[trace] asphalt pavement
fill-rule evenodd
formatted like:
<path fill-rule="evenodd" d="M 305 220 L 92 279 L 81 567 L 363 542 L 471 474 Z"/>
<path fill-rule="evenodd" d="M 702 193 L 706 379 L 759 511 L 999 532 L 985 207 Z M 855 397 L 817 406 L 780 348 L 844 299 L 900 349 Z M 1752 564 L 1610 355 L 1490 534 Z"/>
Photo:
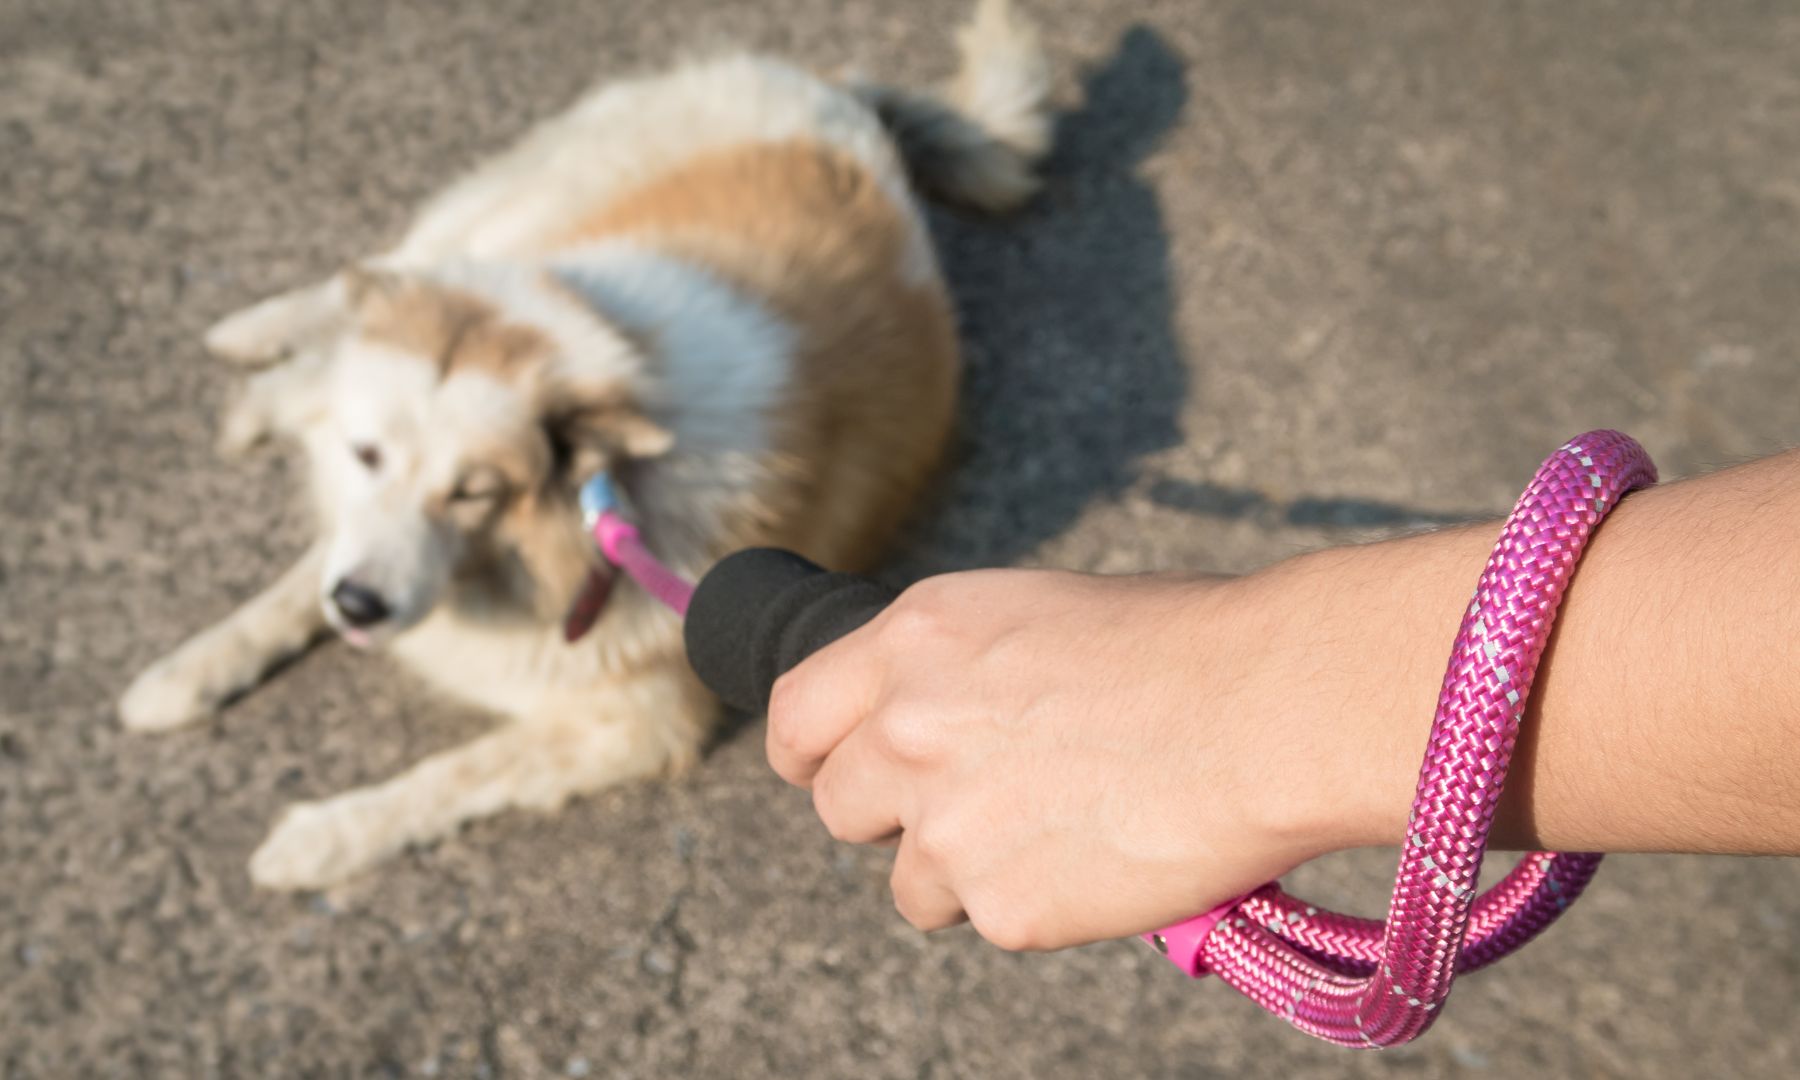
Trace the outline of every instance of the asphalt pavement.
<path fill-rule="evenodd" d="M 890 912 L 885 854 L 838 847 L 761 761 L 761 726 L 743 724 L 682 782 L 628 786 L 545 817 L 508 813 L 325 898 L 255 893 L 244 864 L 282 805 L 375 781 L 484 727 L 483 717 L 439 703 L 378 660 L 324 646 L 202 728 L 158 739 L 121 733 L 112 704 L 132 673 L 266 582 L 301 543 L 292 457 L 220 462 L 210 444 L 229 378 L 197 345 L 211 319 L 379 246 L 417 200 L 603 75 L 652 66 L 685 49 L 742 45 L 904 80 L 942 76 L 964 0 L 354 2 L 350 0 L 0 0 L 0 1077 L 759 1077 L 980 1078 L 1457 1076 L 1782 1077 L 1800 1075 L 1800 862 L 1640 856 L 1613 860 L 1572 916 L 1516 959 L 1460 983 L 1441 1022 L 1420 1044 L 1373 1056 L 1307 1041 L 1215 983 L 1188 984 L 1136 942 L 1037 956 L 998 953 L 965 929 L 923 939 Z M 1777 449 L 1794 440 L 1800 329 L 1800 10 L 1781 3 L 1445 3 L 1021 0 L 1044 20 L 1063 112 L 1046 194 L 1011 222 L 933 217 L 962 315 L 970 369 L 963 441 L 942 495 L 889 568 L 896 577 L 980 564 L 1245 571 L 1294 552 L 1504 512 L 1541 457 L 1574 433 L 1609 425 L 1637 434 L 1672 478 Z M 1369 851 L 1303 869 L 1290 885 L 1321 902 L 1378 914 L 1393 856 Z"/>

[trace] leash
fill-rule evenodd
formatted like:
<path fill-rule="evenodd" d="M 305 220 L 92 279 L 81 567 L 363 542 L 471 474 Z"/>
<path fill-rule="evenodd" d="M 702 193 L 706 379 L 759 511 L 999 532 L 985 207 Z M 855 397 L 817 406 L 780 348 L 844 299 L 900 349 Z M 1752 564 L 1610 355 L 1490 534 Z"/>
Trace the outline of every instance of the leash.
<path fill-rule="evenodd" d="M 623 570 L 654 598 L 685 619 L 696 588 L 660 562 L 647 548 L 638 529 L 623 515 L 616 491 L 606 473 L 598 473 L 584 482 L 578 497 L 584 527 L 610 564 Z"/>
<path fill-rule="evenodd" d="M 1533 682 L 1566 587 L 1594 530 L 1625 493 L 1655 483 L 1655 468 L 1640 445 L 1617 431 L 1595 431 L 1568 442 L 1544 462 L 1506 520 L 1454 642 L 1423 762 L 1386 921 L 1367 920 L 1321 910 L 1287 895 L 1276 882 L 1144 938 L 1192 978 L 1212 974 L 1302 1031 L 1346 1047 L 1378 1048 L 1408 1043 L 1430 1027 L 1457 974 L 1489 965 L 1521 947 L 1554 922 L 1582 892 L 1602 861 L 1598 853 L 1530 852 L 1499 884 L 1477 897 L 1475 891 L 1494 815 Z M 875 618 L 898 594 L 862 577 L 829 573 L 793 553 L 757 548 L 726 557 L 693 588 L 659 562 L 623 515 L 609 482 L 599 475 L 582 488 L 584 522 L 609 561 L 682 616 L 689 660 L 704 682 L 727 703 L 750 712 L 766 709 L 775 679 L 814 652 Z"/>

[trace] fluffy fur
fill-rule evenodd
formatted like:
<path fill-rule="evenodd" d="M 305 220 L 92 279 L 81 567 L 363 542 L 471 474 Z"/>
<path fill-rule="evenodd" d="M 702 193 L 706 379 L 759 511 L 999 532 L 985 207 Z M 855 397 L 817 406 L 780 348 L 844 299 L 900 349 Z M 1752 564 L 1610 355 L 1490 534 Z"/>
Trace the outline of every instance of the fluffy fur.
<path fill-rule="evenodd" d="M 991 211 L 1017 206 L 1035 187 L 1032 166 L 1048 146 L 1045 67 L 1033 33 L 1002 0 L 984 0 L 963 39 L 964 68 L 941 97 L 874 86 L 842 87 L 767 58 L 731 57 L 602 87 L 427 203 L 400 245 L 318 284 L 262 302 L 219 323 L 205 338 L 214 354 L 258 368 L 223 426 L 226 449 L 243 449 L 273 435 L 299 439 L 309 456 L 320 535 L 300 561 L 265 592 L 139 675 L 120 703 L 126 726 L 164 731 L 199 720 L 330 627 L 360 646 L 383 646 L 446 693 L 499 714 L 497 729 L 373 787 L 290 808 L 251 862 L 253 880 L 269 888 L 325 887 L 476 817 L 515 807 L 552 810 L 572 796 L 691 764 L 718 710 L 685 665 L 676 618 L 621 582 L 594 631 L 574 645 L 562 640 L 562 616 L 598 564 L 573 504 L 579 480 L 596 467 L 614 472 L 651 546 L 690 576 L 743 545 L 785 545 L 840 568 L 867 565 L 894 531 L 937 463 L 949 434 L 959 373 L 952 314 L 911 185 Z"/>

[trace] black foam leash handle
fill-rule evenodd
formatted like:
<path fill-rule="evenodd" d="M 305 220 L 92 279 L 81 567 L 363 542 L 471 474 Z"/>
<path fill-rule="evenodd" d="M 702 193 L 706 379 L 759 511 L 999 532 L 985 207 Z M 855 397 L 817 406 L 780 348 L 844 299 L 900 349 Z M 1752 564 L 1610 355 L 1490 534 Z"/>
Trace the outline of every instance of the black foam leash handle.
<path fill-rule="evenodd" d="M 702 681 L 728 705 L 750 712 L 766 711 L 776 679 L 817 651 L 866 624 L 897 598 L 896 592 L 864 577 L 827 571 L 793 552 L 763 548 L 737 552 L 715 565 L 697 585 L 685 618 L 684 637 L 689 660 Z"/>

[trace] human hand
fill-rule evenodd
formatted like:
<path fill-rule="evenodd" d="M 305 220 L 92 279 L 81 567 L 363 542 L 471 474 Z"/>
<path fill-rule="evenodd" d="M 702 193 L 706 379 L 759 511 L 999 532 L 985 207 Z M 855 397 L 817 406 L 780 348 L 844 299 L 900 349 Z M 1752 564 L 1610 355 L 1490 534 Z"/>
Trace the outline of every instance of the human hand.
<path fill-rule="evenodd" d="M 1270 677 L 1306 659 L 1302 644 L 1261 613 L 1254 579 L 1105 578 L 1046 571 L 997 570 L 943 576 L 916 584 L 872 623 L 813 657 L 777 682 L 769 716 L 770 764 L 790 783 L 811 788 L 816 810 L 835 838 L 857 843 L 899 842 L 891 883 L 897 909 L 914 926 L 929 931 L 968 919 L 988 941 L 1007 949 L 1051 949 L 1158 928 L 1242 894 L 1327 850 L 1370 841 L 1331 786 L 1340 765 L 1312 731 L 1328 713 Z"/>

